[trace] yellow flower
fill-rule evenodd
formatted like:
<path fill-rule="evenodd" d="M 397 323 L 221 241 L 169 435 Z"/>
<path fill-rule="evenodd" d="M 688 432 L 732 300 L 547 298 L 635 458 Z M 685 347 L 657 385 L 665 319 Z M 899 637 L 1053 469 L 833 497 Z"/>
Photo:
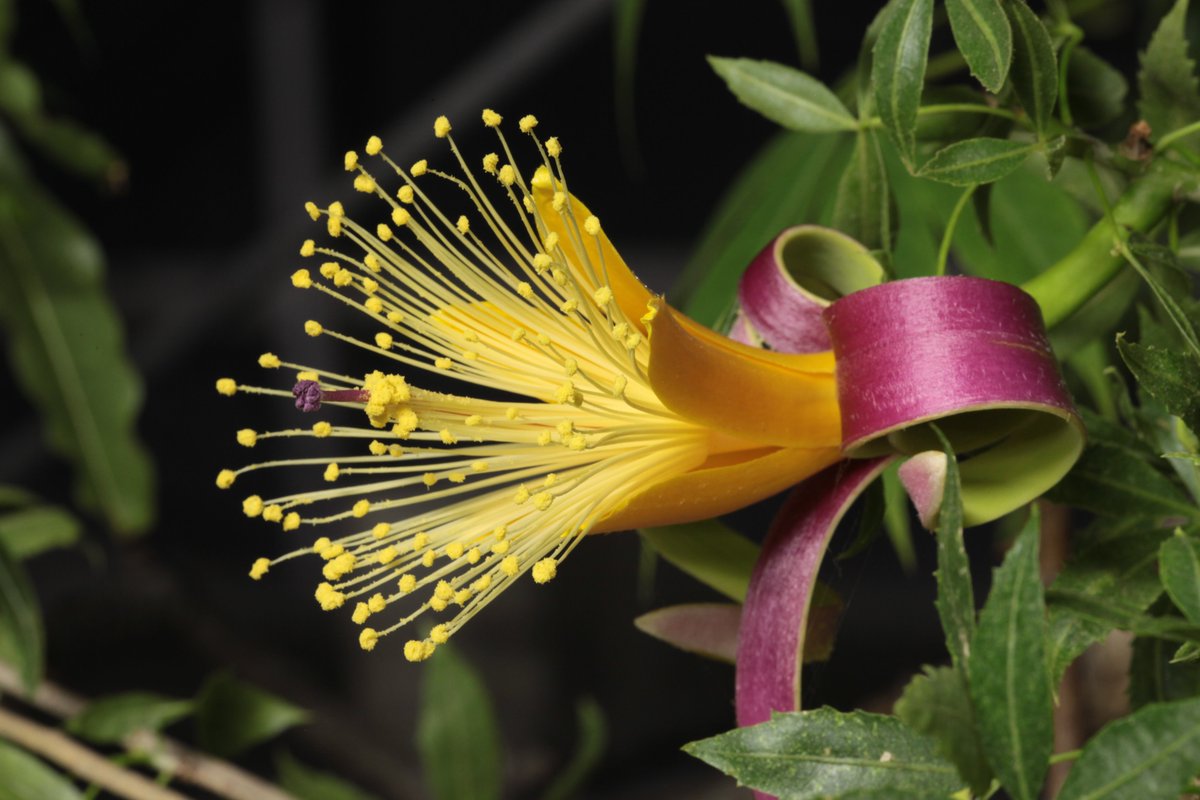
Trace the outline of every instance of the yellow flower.
<path fill-rule="evenodd" d="M 394 178 L 377 176 L 352 152 L 344 160 L 356 188 L 382 199 L 385 221 L 360 225 L 338 204 L 305 206 L 314 220 L 323 222 L 336 247 L 305 241 L 300 256 L 322 258 L 320 269 L 294 272 L 292 285 L 322 292 L 368 317 L 365 335 L 347 334 L 311 319 L 304 326 L 309 335 L 330 337 L 367 352 L 380 368 L 359 378 L 264 355 L 261 367 L 297 371 L 299 381 L 291 390 L 262 388 L 222 379 L 219 392 L 294 396 L 302 411 L 334 410 L 330 421 L 278 431 L 242 430 L 238 442 L 263 448 L 272 437 L 326 438 L 327 456 L 261 462 L 221 473 L 217 485 L 228 489 L 240 475 L 268 467 L 293 466 L 308 470 L 318 488 L 266 499 L 254 496 L 242 503 L 247 515 L 282 524 L 285 530 L 340 530 L 275 559 L 258 559 L 249 574 L 257 580 L 279 562 L 310 554 L 324 562 L 315 599 L 327 610 L 351 605 L 353 621 L 386 620 L 360 632 L 362 648 L 426 615 L 443 615 L 426 639 L 409 639 L 403 652 L 411 660 L 422 660 L 526 571 L 540 584 L 555 578 L 564 557 L 589 533 L 701 519 L 732 511 L 792 485 L 839 459 L 840 431 L 831 353 L 791 357 L 739 345 L 677 314 L 639 282 L 616 253 L 596 216 L 568 192 L 558 139 L 539 140 L 534 117 L 521 118 L 520 130 L 531 138 L 542 162 L 530 174 L 519 169 L 494 111 L 482 116 L 498 137 L 498 152 L 482 156 L 483 171 L 498 185 L 486 191 L 450 136 L 450 123 L 439 117 L 434 134 L 447 141 L 457 169 L 443 172 L 424 159 L 408 170 L 391 161 L 373 136 L 364 151 Z M 448 186 L 459 208 L 446 213 L 430 196 Z M 443 381 L 457 379 L 462 393 L 421 388 L 424 380 Z"/>

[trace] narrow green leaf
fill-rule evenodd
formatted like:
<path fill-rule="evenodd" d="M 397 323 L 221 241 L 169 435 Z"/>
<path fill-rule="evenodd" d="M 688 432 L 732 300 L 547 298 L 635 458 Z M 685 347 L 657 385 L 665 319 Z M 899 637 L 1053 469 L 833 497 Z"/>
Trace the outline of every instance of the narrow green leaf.
<path fill-rule="evenodd" d="M 21 487 L 10 485 L 0 485 L 0 508 L 16 508 L 31 505 L 37 501 L 37 496 L 31 492 Z"/>
<path fill-rule="evenodd" d="M 1125 111 L 1125 102 L 1129 87 L 1124 75 L 1085 47 L 1078 46 L 1072 51 L 1067 70 L 1067 88 L 1072 116 L 1076 125 L 1086 129 L 1108 123 L 1120 116 Z"/>
<path fill-rule="evenodd" d="M 1052 697 L 1044 650 L 1045 618 L 1043 591 L 1039 573 L 1039 539 L 1038 516 L 1034 513 L 1000 566 L 995 572 L 990 595 L 980 615 L 979 625 L 973 639 L 969 673 L 969 688 L 979 724 L 979 732 L 985 753 L 1001 784 L 1017 800 L 1035 800 L 1039 795 L 1053 746 Z"/>
<path fill-rule="evenodd" d="M 832 207 L 833 193 L 827 190 L 840 178 L 850 152 L 850 137 L 792 133 L 784 133 L 774 138 L 757 153 L 727 192 L 704 227 L 705 233 L 670 295 L 691 318 L 713 326 L 735 297 L 739 280 L 749 261 L 783 228 L 800 223 L 821 221 L 825 210 Z"/>
<path fill-rule="evenodd" d="M 68 720 L 66 727 L 73 734 L 99 744 L 113 744 L 121 742 L 128 735 L 139 730 L 157 731 L 194 713 L 195 703 L 189 700 L 177 700 L 151 693 L 139 692 L 130 692 L 97 699 L 92 702 L 80 713 Z"/>
<path fill-rule="evenodd" d="M 952 144 L 936 152 L 930 160 L 924 163 L 916 173 L 919 176 L 962 187 L 993 182 L 999 180 L 1020 167 L 1028 155 L 1038 147 L 1034 144 L 984 137 L 979 137 Z"/>
<path fill-rule="evenodd" d="M 969 564 L 963 540 L 963 515 L 958 462 L 950 444 L 939 429 L 935 429 L 947 458 L 947 467 L 944 492 L 937 520 L 937 570 L 935 574 L 938 590 L 936 605 L 946 639 L 947 647 L 956 668 L 965 673 L 970 659 L 971 643 L 975 629 L 975 604 Z"/>
<path fill-rule="evenodd" d="M 1104 515 L 1117 516 L 1129 515 L 1149 517 L 1181 516 L 1193 519 L 1198 511 L 1174 482 L 1128 450 L 1109 443 L 1093 441 L 1084 451 L 1079 461 L 1063 480 L 1046 495 L 1051 500 Z"/>
<path fill-rule="evenodd" d="M 335 775 L 314 769 L 304 764 L 285 751 L 281 751 L 277 756 L 275 761 L 280 787 L 300 800 L 375 800 L 375 796 L 364 791 Z"/>
<path fill-rule="evenodd" d="M 543 796 L 541 800 L 569 800 L 579 794 L 589 776 L 599 764 L 605 748 L 607 739 L 607 727 L 602 710 L 594 700 L 586 698 L 577 703 L 576 709 L 578 738 L 575 750 L 570 760 L 554 780 Z"/>
<path fill-rule="evenodd" d="M 31 693 L 41 681 L 44 662 L 44 638 L 41 616 L 36 596 L 23 566 L 8 549 L 4 542 L 0 540 L 0 660 L 8 661 L 18 670 L 27 691 Z"/>
<path fill-rule="evenodd" d="M 224 757 L 234 756 L 307 720 L 307 712 L 276 696 L 235 678 L 227 673 L 218 673 L 208 680 L 196 700 L 197 734 L 200 746 L 209 752 Z"/>
<path fill-rule="evenodd" d="M 83 795 L 74 786 L 70 780 L 52 769 L 32 755 L 0 740 L 0 785 L 0 800 L 83 800 Z"/>
<path fill-rule="evenodd" d="M 923 86 L 932 26 L 933 0 L 890 0 L 886 17 L 873 50 L 872 75 L 876 109 L 885 127 L 895 142 L 902 160 L 910 170 L 914 168 L 916 120 Z"/>
<path fill-rule="evenodd" d="M 933 740 L 917 734 L 895 718 L 863 712 L 843 713 L 826 708 L 809 711 L 777 714 L 768 722 L 738 729 L 684 746 L 683 750 L 737 779 L 738 783 L 776 796 L 783 800 L 805 800 L 837 796 L 854 791 L 881 789 L 919 792 L 926 797 L 945 797 L 962 785 L 953 766 L 936 754 Z"/>
<path fill-rule="evenodd" d="M 646 5 L 645 0 L 619 0 L 613 5 L 614 21 L 613 27 L 614 63 L 614 100 L 619 141 L 623 160 L 629 169 L 636 174 L 642 171 L 642 163 L 638 146 L 636 125 L 635 78 L 639 38 Z"/>
<path fill-rule="evenodd" d="M 141 385 L 124 352 L 120 321 L 103 288 L 103 257 L 97 243 L 60 206 L 23 178 L 9 142 L 0 137 L 0 266 L 0 319 L 7 329 L 9 350 L 18 384 L 40 409 L 51 448 L 76 464 L 78 500 L 87 507 L 101 509 L 114 531 L 128 535 L 146 530 L 153 515 L 153 474 L 147 454 L 134 433 L 134 420 L 141 401 Z"/>
<path fill-rule="evenodd" d="M 1163 542 L 1159 554 L 1159 565 L 1162 582 L 1168 594 L 1179 609 L 1190 622 L 1200 625 L 1200 547 L 1193 538 L 1188 536 L 1181 529 L 1176 529 L 1175 534 Z"/>
<path fill-rule="evenodd" d="M 716 520 L 642 529 L 640 534 L 664 559 L 698 580 L 738 602 L 744 601 L 751 572 L 758 557 L 759 549 L 753 542 Z"/>
<path fill-rule="evenodd" d="M 887 176 L 876 133 L 872 131 L 861 131 L 857 134 L 849 165 L 839 182 L 833 211 L 832 226 L 856 239 L 869 249 L 891 251 L 895 226 L 894 202 L 888 185 Z"/>
<path fill-rule="evenodd" d="M 709 56 L 708 61 L 713 70 L 722 78 L 740 102 L 787 129 L 799 131 L 823 133 L 856 130 L 859 124 L 834 93 L 818 80 L 794 68 L 775 62 L 739 58 L 735 59 Z"/>
<path fill-rule="evenodd" d="M 442 644 L 434 658 L 427 663 L 421 694 L 421 702 L 416 737 L 426 778 L 435 800 L 458 800 L 463 797 L 478 800 L 496 800 L 501 796 L 502 780 L 500 739 L 490 700 L 483 684 L 472 668 L 453 648 Z"/>
<path fill-rule="evenodd" d="M 885 510 L 883 522 L 898 559 L 906 571 L 911 572 L 916 566 L 916 555 L 913 541 L 911 517 L 911 505 L 906 492 L 896 473 L 897 463 L 885 471 L 880 482 L 884 496 Z"/>
<path fill-rule="evenodd" d="M 1172 663 L 1172 653 L 1178 647 L 1174 644 L 1157 638 L 1139 637 L 1133 642 L 1133 655 L 1130 667 L 1129 699 L 1132 709 L 1137 710 L 1151 703 L 1189 699 L 1200 696 L 1200 662 Z"/>
<path fill-rule="evenodd" d="M 1123 332 L 1115 337 L 1118 351 L 1143 390 L 1163 404 L 1168 412 L 1179 417 L 1193 430 L 1200 430 L 1200 362 L 1196 359 L 1174 351 L 1152 346 L 1145 346 L 1127 341 Z"/>
<path fill-rule="evenodd" d="M 946 7 L 956 44 L 972 73 L 984 87 L 993 93 L 998 93 L 1006 80 L 1012 57 L 1012 34 L 1010 24 L 998 0 L 947 0 Z"/>
<path fill-rule="evenodd" d="M 1200 627 L 1176 616 L 1153 616 L 1134 609 L 1121 600 L 1094 596 L 1061 589 L 1046 590 L 1046 603 L 1060 606 L 1082 617 L 1105 625 L 1110 629 L 1126 630 L 1140 636 L 1154 637 L 1175 643 L 1200 642 Z"/>
<path fill-rule="evenodd" d="M 926 666 L 923 673 L 912 678 L 895 707 L 895 714 L 914 730 L 935 738 L 938 752 L 954 763 L 963 779 L 977 796 L 984 796 L 993 776 L 982 747 L 973 709 L 964 677 L 959 671 L 951 668 Z"/>
<path fill-rule="evenodd" d="M 1052 119 L 1057 98 L 1058 84 L 1057 60 L 1049 34 L 1041 21 L 1028 6 L 1025 0 L 1012 0 L 1003 5 L 1012 27 L 1013 41 L 1013 56 L 1011 70 L 1011 80 L 1018 97 L 1040 138 L 1044 139 Z"/>
<path fill-rule="evenodd" d="M 1128 798 L 1172 800 L 1186 792 L 1192 779 L 1200 772 L 1200 697 L 1184 701 L 1149 705 L 1124 718 L 1108 724 L 1089 742 L 1068 776 L 1058 796 L 1058 800 L 1099 800 L 1103 798 Z"/>
<path fill-rule="evenodd" d="M 819 53 L 815 27 L 810 0 L 781 0 L 790 21 L 800 63 L 805 70 L 812 71 L 817 68 L 819 61 Z"/>
<path fill-rule="evenodd" d="M 53 506 L 37 506 L 20 509 L 0 516 L 0 541 L 16 559 L 24 560 L 52 549 L 71 546 L 78 541 L 81 530 L 80 521 L 66 510 Z"/>
<path fill-rule="evenodd" d="M 1188 0 L 1176 0 L 1170 11 L 1163 17 L 1140 59 L 1138 108 L 1140 116 L 1150 124 L 1153 138 L 1159 138 L 1200 118 L 1200 82 L 1197 78 L 1194 63 L 1189 56 L 1187 33 Z M 1193 134 L 1178 142 L 1192 148 L 1200 147 L 1200 134 Z"/>

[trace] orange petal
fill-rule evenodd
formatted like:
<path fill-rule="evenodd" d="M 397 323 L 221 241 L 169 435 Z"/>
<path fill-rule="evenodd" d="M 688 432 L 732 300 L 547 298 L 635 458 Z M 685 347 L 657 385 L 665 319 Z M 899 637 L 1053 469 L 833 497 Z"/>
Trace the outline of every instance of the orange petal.
<path fill-rule="evenodd" d="M 591 532 L 600 533 L 707 519 L 737 510 L 784 490 L 839 460 L 842 454 L 837 446 L 820 448 L 767 448 L 712 457 L 709 461 L 694 470 L 652 485 L 596 525 Z"/>
<path fill-rule="evenodd" d="M 784 354 L 752 348 L 715 333 L 664 305 L 651 325 L 649 383 L 663 404 L 680 416 L 742 439 L 777 446 L 814 448 L 835 447 L 842 441 L 832 352 L 800 355 Z"/>

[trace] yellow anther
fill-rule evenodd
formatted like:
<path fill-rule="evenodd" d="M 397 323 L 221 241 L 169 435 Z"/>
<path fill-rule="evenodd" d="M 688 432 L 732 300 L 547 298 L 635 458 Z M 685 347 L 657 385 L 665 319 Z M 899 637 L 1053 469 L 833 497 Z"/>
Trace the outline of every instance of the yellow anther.
<path fill-rule="evenodd" d="M 532 264 L 535 270 L 540 274 L 550 267 L 552 260 L 546 253 L 536 253 L 532 259 Z"/>
<path fill-rule="evenodd" d="M 607 306 L 613 300 L 613 291 L 607 286 L 602 286 L 593 292 L 593 298 L 596 304 L 601 307 Z"/>
<path fill-rule="evenodd" d="M 297 371 L 296 378 L 298 381 L 303 380 L 319 381 L 319 375 L 314 371 Z"/>
<path fill-rule="evenodd" d="M 531 197 L 527 195 L 522 197 L 522 204 L 528 214 L 535 214 L 535 206 Z"/>
<path fill-rule="evenodd" d="M 385 455 L 387 451 L 387 447 L 388 446 L 377 440 L 372 440 L 368 446 L 369 451 L 372 455 L 381 456 Z"/>
<path fill-rule="evenodd" d="M 331 424 L 326 421 L 320 421 L 313 424 L 312 429 L 313 434 L 318 438 L 328 438 L 332 433 L 333 429 Z"/>
<path fill-rule="evenodd" d="M 544 491 L 533 495 L 532 499 L 535 507 L 539 510 L 544 511 L 549 508 L 553 501 L 553 496 L 549 491 Z"/>
<path fill-rule="evenodd" d="M 427 472 L 422 476 L 422 481 L 427 487 L 431 488 L 438 482 L 438 476 L 431 472 Z"/>
<path fill-rule="evenodd" d="M 466 481 L 466 474 L 461 472 L 452 472 L 447 475 L 448 480 L 452 483 L 461 484 Z"/>
<path fill-rule="evenodd" d="M 382 268 L 381 264 L 375 253 L 367 253 L 364 255 L 363 262 L 364 266 L 373 273 L 379 273 Z"/>
<path fill-rule="evenodd" d="M 578 302 L 574 299 L 569 299 L 559 304 L 560 311 L 565 314 L 570 314 L 577 310 L 578 306 Z"/>
<path fill-rule="evenodd" d="M 556 267 L 552 271 L 552 278 L 557 285 L 564 288 L 568 282 L 568 277 L 565 271 Z"/>
<path fill-rule="evenodd" d="M 632 351 L 638 347 L 642 340 L 641 334 L 637 332 L 633 332 L 624 338 L 623 343 L 626 348 L 627 349 Z"/>
<path fill-rule="evenodd" d="M 372 613 L 378 613 L 382 611 L 386 608 L 386 599 L 382 594 L 376 593 L 367 599 L 367 606 Z"/>
<path fill-rule="evenodd" d="M 318 322 L 314 320 L 309 320 L 305 322 L 304 329 L 309 336 L 315 337 L 321 335 L 323 331 L 322 325 Z"/>
<path fill-rule="evenodd" d="M 482 554 L 478 547 L 472 547 L 466 554 L 466 559 L 470 565 L 476 564 L 482 559 Z"/>
<path fill-rule="evenodd" d="M 379 223 L 377 226 L 376 231 L 377 236 L 380 240 L 385 242 L 391 240 L 393 236 L 393 233 L 390 227 L 383 223 Z"/>
<path fill-rule="evenodd" d="M 391 348 L 393 344 L 393 337 L 390 333 L 384 332 L 380 332 L 375 335 L 375 342 L 377 347 L 386 350 Z"/>
<path fill-rule="evenodd" d="M 451 125 L 447 117 L 445 115 L 437 117 L 434 123 L 434 133 L 437 138 L 444 138 L 451 132 Z"/>
<path fill-rule="evenodd" d="M 489 108 L 482 111 L 482 119 L 484 124 L 489 127 L 497 127 L 502 121 L 502 117 L 493 110 Z"/>
<path fill-rule="evenodd" d="M 436 559 L 436 553 L 431 548 L 422 554 L 421 562 L 424 567 L 428 568 L 432 568 Z"/>
<path fill-rule="evenodd" d="M 358 602 L 355 608 L 351 618 L 354 623 L 361 625 L 370 617 L 370 610 L 365 602 Z"/>
<path fill-rule="evenodd" d="M 313 282 L 309 270 L 305 269 L 299 269 L 294 272 L 291 277 L 292 285 L 297 288 L 306 289 L 311 288 Z"/>
<path fill-rule="evenodd" d="M 379 282 L 370 278 L 363 278 L 361 282 L 363 291 L 367 294 L 373 294 L 377 292 L 379 288 Z"/>
<path fill-rule="evenodd" d="M 323 568 L 322 573 L 327 580 L 333 581 L 338 580 L 354 570 L 356 565 L 357 559 L 353 554 L 347 553 L 346 552 L 327 562 Z"/>
<path fill-rule="evenodd" d="M 315 242 L 311 238 L 303 242 L 299 252 L 302 257 L 312 257 L 315 253 Z"/>
<path fill-rule="evenodd" d="M 373 134 L 368 140 L 365 147 L 365 151 L 368 155 L 373 156 L 377 155 L 382 149 L 382 142 L 379 136 Z"/>
<path fill-rule="evenodd" d="M 237 384 L 232 378 L 221 378 L 216 381 L 216 389 L 218 393 L 227 396 L 233 396 L 237 391 Z"/>
<path fill-rule="evenodd" d="M 350 285 L 353 281 L 353 273 L 343 268 L 338 271 L 334 276 L 333 281 L 335 285 L 340 288 L 343 288 Z"/>
<path fill-rule="evenodd" d="M 428 168 L 428 163 L 426 159 L 421 159 L 414 163 L 410 168 L 410 172 L 413 177 L 419 177 L 425 174 Z"/>
<path fill-rule="evenodd" d="M 459 542 L 453 542 L 446 546 L 445 551 L 447 556 L 452 559 L 459 559 L 463 554 L 465 549 L 463 544 Z"/>
<path fill-rule="evenodd" d="M 434 360 L 434 366 L 438 369 L 443 370 L 447 370 L 451 369 L 453 361 L 447 357 L 440 357 Z"/>
<path fill-rule="evenodd" d="M 468 589 L 461 589 L 455 593 L 452 602 L 457 605 L 462 606 L 468 602 L 472 596 L 472 592 Z"/>
<path fill-rule="evenodd" d="M 398 580 L 398 589 L 401 593 L 406 594 L 411 593 L 417 587 L 417 579 L 411 574 L 405 574 Z"/>
<path fill-rule="evenodd" d="M 525 339 L 527 335 L 527 331 L 521 327 L 516 327 L 510 335 L 513 342 L 519 342 Z"/>
<path fill-rule="evenodd" d="M 397 458 L 403 456 L 405 451 L 402 446 L 396 444 L 388 445 L 388 453 L 390 457 Z"/>
<path fill-rule="evenodd" d="M 248 517 L 253 518 L 258 516 L 262 513 L 264 506 L 263 500 L 257 495 L 252 495 L 244 499 L 242 506 L 243 513 Z"/>
<path fill-rule="evenodd" d="M 344 594 L 334 589 L 330 583 L 322 582 L 317 587 L 315 593 L 315 597 L 323 610 L 328 611 L 334 610 L 341 607 L 345 602 L 346 598 Z"/>
<path fill-rule="evenodd" d="M 551 339 L 547 334 L 543 333 L 539 333 L 536 338 L 538 343 L 544 346 L 549 346 L 551 343 Z"/>
<path fill-rule="evenodd" d="M 500 567 L 503 572 L 510 577 L 515 576 L 519 571 L 519 560 L 517 556 L 513 555 L 509 555 L 501 561 Z"/>
<path fill-rule="evenodd" d="M 561 155 L 562 147 L 558 138 L 556 137 L 551 137 L 545 142 L 547 153 L 553 158 L 557 158 Z"/>
<path fill-rule="evenodd" d="M 558 191 L 553 194 L 551 205 L 553 209 L 558 212 L 562 211 L 566 202 L 566 193 Z"/>
<path fill-rule="evenodd" d="M 304 204 L 305 210 L 314 222 L 320 217 L 320 210 L 314 202 L 309 201 Z"/>
<path fill-rule="evenodd" d="M 312 544 L 312 551 L 317 554 L 320 554 L 328 548 L 332 546 L 331 540 L 327 537 L 320 537 Z"/>
<path fill-rule="evenodd" d="M 330 216 L 340 218 L 344 217 L 345 214 L 343 204 L 339 201 L 335 201 L 329 205 L 327 212 Z"/>
<path fill-rule="evenodd" d="M 376 556 L 378 563 L 385 565 L 390 563 L 400 556 L 398 549 L 390 546 L 380 551 Z"/>
<path fill-rule="evenodd" d="M 600 234 L 601 228 L 600 220 L 595 215 L 591 215 L 585 220 L 584 225 L 585 232 L 592 236 L 596 236 Z"/>
<path fill-rule="evenodd" d="M 277 504 L 272 504 L 265 507 L 262 514 L 262 519 L 268 522 L 281 522 L 283 515 L 283 511 L 281 506 Z"/>
<path fill-rule="evenodd" d="M 471 468 L 473 471 L 480 472 L 486 471 L 489 467 L 487 462 L 482 460 L 478 460 L 471 463 Z"/>
<path fill-rule="evenodd" d="M 259 580 L 268 573 L 271 563 L 269 559 L 265 558 L 258 558 L 253 563 L 248 576 L 254 580 Z"/>
<path fill-rule="evenodd" d="M 360 633 L 358 641 L 362 650 L 369 652 L 375 648 L 379 638 L 379 634 L 376 630 L 369 628 L 364 628 Z"/>
<path fill-rule="evenodd" d="M 506 409 L 505 414 L 506 418 L 511 421 L 515 421 L 519 414 L 518 410 L 514 407 L 510 407 Z"/>
<path fill-rule="evenodd" d="M 252 429 L 241 429 L 237 431 L 236 439 L 239 444 L 245 447 L 254 447 L 257 441 L 258 433 Z"/>
<path fill-rule="evenodd" d="M 542 239 L 543 250 L 548 253 L 552 252 L 558 246 L 559 240 L 558 234 L 554 232 L 550 232 Z"/>
<path fill-rule="evenodd" d="M 326 468 L 323 474 L 324 480 L 329 482 L 333 482 L 337 480 L 340 473 L 340 469 L 337 463 L 330 463 Z"/>
<path fill-rule="evenodd" d="M 484 155 L 482 162 L 482 166 L 485 173 L 490 174 L 495 174 L 499 163 L 499 156 L 495 152 Z"/>
<path fill-rule="evenodd" d="M 322 276 L 327 279 L 331 279 L 335 277 L 342 268 L 338 262 L 334 261 L 328 261 L 321 264 L 319 271 Z"/>
<path fill-rule="evenodd" d="M 546 475 L 543 481 L 543 486 L 547 488 L 551 487 L 557 484 L 558 480 L 558 475 L 555 473 L 550 473 Z"/>
<path fill-rule="evenodd" d="M 563 420 L 556 425 L 556 429 L 561 437 L 564 439 L 572 434 L 574 430 L 574 426 L 572 420 Z"/>
<path fill-rule="evenodd" d="M 355 518 L 363 518 L 370 510 L 371 506 L 370 501 L 364 498 L 364 499 L 357 500 L 352 508 L 352 513 Z"/>
<path fill-rule="evenodd" d="M 626 375 L 617 375 L 613 382 L 612 392 L 614 396 L 622 396 L 627 386 L 628 381 Z"/>
<path fill-rule="evenodd" d="M 503 540 L 507 537 L 508 529 L 506 525 L 500 525 L 492 530 L 491 535 L 498 540 Z"/>
<path fill-rule="evenodd" d="M 344 167 L 346 171 L 352 171 L 358 168 L 358 155 L 355 151 L 351 150 L 345 153 L 344 160 Z"/>
<path fill-rule="evenodd" d="M 405 204 L 409 204 L 413 203 L 415 194 L 414 193 L 413 186 L 406 184 L 401 186 L 397 193 L 398 199 Z"/>
<path fill-rule="evenodd" d="M 444 600 L 449 600 L 453 598 L 454 594 L 454 590 L 450 583 L 444 580 L 437 582 L 435 587 L 434 594 L 437 597 Z"/>
<path fill-rule="evenodd" d="M 371 296 L 366 299 L 364 303 L 364 307 L 369 313 L 378 314 L 382 312 L 383 308 L 383 302 L 377 296 Z"/>
<path fill-rule="evenodd" d="M 532 287 L 528 282 L 522 281 L 517 284 L 516 290 L 518 294 L 525 299 L 531 299 L 534 295 Z"/>
<path fill-rule="evenodd" d="M 381 522 L 375 525 L 372 530 L 372 536 L 377 540 L 385 538 L 390 533 L 391 527 L 388 523 Z"/>
<path fill-rule="evenodd" d="M 528 501 L 530 494 L 529 490 L 524 485 L 520 485 L 514 494 L 513 499 L 515 504 L 520 505 Z"/>
<path fill-rule="evenodd" d="M 405 642 L 404 651 L 405 658 L 410 662 L 420 662 L 426 659 L 425 650 L 422 641 L 412 640 Z M 449 123 L 446 123 L 446 129 L 449 130 Z M 438 129 L 435 123 L 435 134 Z M 443 133 L 438 136 L 446 135 Z"/>
<path fill-rule="evenodd" d="M 578 371 L 578 364 L 577 360 L 569 356 L 568 358 L 564 359 L 563 366 L 564 373 L 569 377 L 575 375 Z"/>
<path fill-rule="evenodd" d="M 501 184 L 506 187 L 510 187 L 515 183 L 516 177 L 515 169 L 510 164 L 506 164 L 500 168 L 498 174 L 498 179 Z"/>
<path fill-rule="evenodd" d="M 464 215 L 460 215 L 456 222 L 456 228 L 460 234 L 467 234 L 470 228 L 470 223 L 468 218 Z"/>
<path fill-rule="evenodd" d="M 565 381 L 556 391 L 554 397 L 555 402 L 561 404 L 570 404 L 578 406 L 582 402 L 582 397 L 571 381 Z"/>
<path fill-rule="evenodd" d="M 552 558 L 544 558 L 536 563 L 532 569 L 532 575 L 535 582 L 540 584 L 544 584 L 550 581 L 556 576 L 557 566 L 556 560 Z"/>
<path fill-rule="evenodd" d="M 405 409 L 400 412 L 395 426 L 393 425 L 392 432 L 401 438 L 405 438 L 419 427 L 419 419 L 416 413 L 410 409 Z"/>
<path fill-rule="evenodd" d="M 330 236 L 336 238 L 341 236 L 343 224 L 343 219 L 339 216 L 331 216 L 327 219 L 327 232 Z"/>
<path fill-rule="evenodd" d="M 346 553 L 344 545 L 340 544 L 331 544 L 320 551 L 318 555 L 324 560 L 328 562 L 340 557 Z"/>
<path fill-rule="evenodd" d="M 219 470 L 216 480 L 216 485 L 221 489 L 227 489 L 231 487 L 235 481 L 236 477 L 236 473 L 232 470 L 226 469 Z"/>
<path fill-rule="evenodd" d="M 285 531 L 290 531 L 298 529 L 301 523 L 301 518 L 298 512 L 290 512 L 283 517 L 282 528 Z"/>
<path fill-rule="evenodd" d="M 410 214 L 406 209 L 400 208 L 395 208 L 391 213 L 391 218 L 394 224 L 400 227 L 406 226 L 411 218 Z"/>
<path fill-rule="evenodd" d="M 373 193 L 376 189 L 376 184 L 373 178 L 368 175 L 360 173 L 354 180 L 354 188 L 358 191 L 364 193 Z"/>
<path fill-rule="evenodd" d="M 574 434 L 566 443 L 568 448 L 574 451 L 582 451 L 587 449 L 587 439 L 581 434 Z"/>
<path fill-rule="evenodd" d="M 449 639 L 449 627 L 445 624 L 440 624 L 433 627 L 430 632 L 430 640 L 437 644 L 445 644 Z"/>
<path fill-rule="evenodd" d="M 539 433 L 536 441 L 539 446 L 548 446 L 553 440 L 552 432 L 545 430 Z"/>
<path fill-rule="evenodd" d="M 450 445 L 457 443 L 458 439 L 448 428 L 444 428 L 439 431 L 440 440 L 445 444 Z"/>

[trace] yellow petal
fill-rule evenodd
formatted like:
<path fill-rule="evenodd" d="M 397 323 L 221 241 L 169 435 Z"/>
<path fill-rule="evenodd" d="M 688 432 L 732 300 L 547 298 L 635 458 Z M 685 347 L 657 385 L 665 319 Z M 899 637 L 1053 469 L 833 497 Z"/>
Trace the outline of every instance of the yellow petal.
<path fill-rule="evenodd" d="M 696 469 L 652 485 L 597 524 L 591 532 L 600 533 L 707 519 L 734 511 L 782 491 L 841 459 L 840 447 L 819 448 L 767 448 L 715 456 Z"/>
<path fill-rule="evenodd" d="M 801 355 L 784 354 L 752 348 L 722 336 L 664 306 L 653 322 L 650 343 L 649 381 L 655 393 L 667 408 L 690 420 L 748 441 L 792 447 L 820 448 L 838 446 L 842 440 L 832 352 Z"/>

